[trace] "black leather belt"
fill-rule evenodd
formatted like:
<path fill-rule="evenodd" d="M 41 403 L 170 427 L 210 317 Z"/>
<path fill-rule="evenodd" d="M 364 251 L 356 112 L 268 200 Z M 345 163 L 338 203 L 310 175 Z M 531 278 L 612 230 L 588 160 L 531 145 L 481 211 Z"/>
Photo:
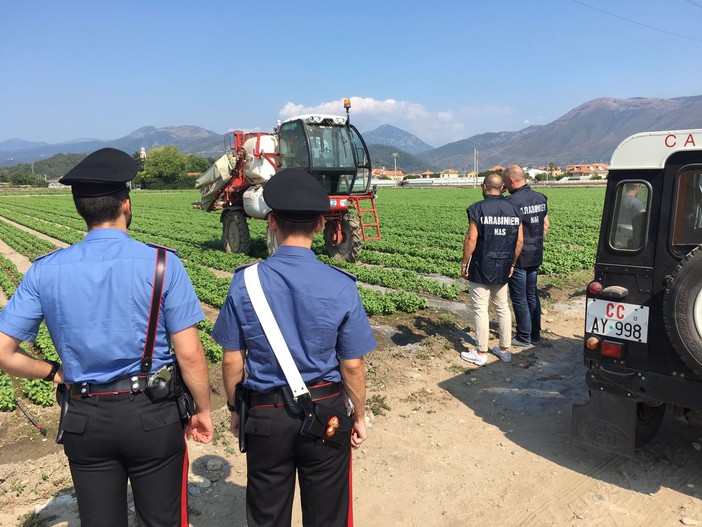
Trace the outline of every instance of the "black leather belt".
<path fill-rule="evenodd" d="M 270 392 L 258 392 L 252 391 L 249 393 L 250 399 L 250 406 L 254 407 L 271 406 L 276 407 L 285 405 L 283 395 L 279 388 Z M 325 382 L 308 387 L 313 402 L 330 398 L 337 396 L 341 393 L 341 383 Z"/>
<path fill-rule="evenodd" d="M 138 393 L 144 391 L 147 385 L 147 376 L 138 375 L 136 376 L 121 378 L 104 384 L 76 383 L 71 385 L 70 393 L 72 397 L 88 397 L 102 395 L 107 395 L 125 393 Z"/>

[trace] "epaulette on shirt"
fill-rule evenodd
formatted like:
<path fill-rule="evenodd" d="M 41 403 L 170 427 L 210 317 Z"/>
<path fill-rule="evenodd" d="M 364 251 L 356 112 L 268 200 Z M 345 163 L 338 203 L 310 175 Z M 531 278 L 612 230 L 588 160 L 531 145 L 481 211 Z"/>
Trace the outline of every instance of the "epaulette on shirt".
<path fill-rule="evenodd" d="M 157 249 L 161 248 L 166 250 L 176 255 L 178 255 L 178 254 L 177 250 L 169 247 L 153 243 L 146 243 L 147 246 L 152 247 Z"/>
<path fill-rule="evenodd" d="M 237 272 L 257 263 L 259 262 L 251 262 L 246 264 L 245 264 L 235 268 L 234 273 L 236 274 Z"/>
<path fill-rule="evenodd" d="M 338 267 L 331 265 L 330 266 L 331 268 L 347 276 L 353 280 L 355 283 L 357 280 L 356 276 Z"/>
<path fill-rule="evenodd" d="M 35 262 L 61 250 L 63 249 L 61 248 L 57 248 L 49 252 L 34 258 L 34 262 Z"/>

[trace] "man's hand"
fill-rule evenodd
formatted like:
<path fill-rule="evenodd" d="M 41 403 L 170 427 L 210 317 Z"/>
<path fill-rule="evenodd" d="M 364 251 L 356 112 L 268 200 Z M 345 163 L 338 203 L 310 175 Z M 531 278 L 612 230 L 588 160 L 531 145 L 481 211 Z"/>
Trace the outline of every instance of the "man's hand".
<path fill-rule="evenodd" d="M 213 438 L 213 423 L 209 409 L 208 411 L 195 413 L 190 419 L 186 428 L 186 438 L 195 440 L 197 442 L 206 444 L 211 442 Z"/>
<path fill-rule="evenodd" d="M 353 449 L 359 448 L 361 444 L 365 441 L 366 437 L 366 431 L 365 418 L 360 419 L 354 419 L 354 424 L 353 428 L 351 432 L 351 445 Z"/>

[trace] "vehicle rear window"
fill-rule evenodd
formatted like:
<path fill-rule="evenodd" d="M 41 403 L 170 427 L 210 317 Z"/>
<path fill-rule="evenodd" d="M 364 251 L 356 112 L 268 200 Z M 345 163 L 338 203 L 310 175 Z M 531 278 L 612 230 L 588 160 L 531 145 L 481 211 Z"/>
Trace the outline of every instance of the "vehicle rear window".
<path fill-rule="evenodd" d="M 672 242 L 673 250 L 681 254 L 685 254 L 702 243 L 702 165 L 688 165 L 681 168 L 678 173 L 676 195 L 673 212 L 673 220 Z"/>
<path fill-rule="evenodd" d="M 609 241 L 612 248 L 624 251 L 638 251 L 645 245 L 650 205 L 650 189 L 646 181 L 632 180 L 627 180 L 619 183 L 616 192 L 614 219 L 610 233 Z"/>

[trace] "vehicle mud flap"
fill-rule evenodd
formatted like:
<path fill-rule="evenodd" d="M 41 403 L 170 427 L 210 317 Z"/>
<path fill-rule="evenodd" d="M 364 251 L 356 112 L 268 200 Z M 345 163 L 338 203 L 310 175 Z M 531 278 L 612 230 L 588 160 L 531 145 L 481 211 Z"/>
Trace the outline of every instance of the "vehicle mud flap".
<path fill-rule="evenodd" d="M 572 438 L 577 442 L 591 446 L 607 452 L 631 457 L 634 455 L 635 443 L 636 415 L 637 404 L 635 400 L 621 395 L 598 390 L 591 390 L 589 401 L 582 405 L 573 405 L 572 414 Z"/>

